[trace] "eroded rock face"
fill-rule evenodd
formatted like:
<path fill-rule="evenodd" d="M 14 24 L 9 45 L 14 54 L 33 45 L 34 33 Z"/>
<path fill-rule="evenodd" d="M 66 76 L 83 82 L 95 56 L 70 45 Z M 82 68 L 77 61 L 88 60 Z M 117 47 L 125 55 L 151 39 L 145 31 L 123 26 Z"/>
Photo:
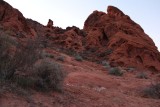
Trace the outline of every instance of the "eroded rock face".
<path fill-rule="evenodd" d="M 120 17 L 124 16 L 124 13 L 120 10 L 117 8 L 113 6 L 108 6 L 107 11 L 107 12 L 109 16 Z"/>
<path fill-rule="evenodd" d="M 47 25 L 48 28 L 53 28 L 53 22 L 50 18 Z"/>
<path fill-rule="evenodd" d="M 86 38 L 87 41 L 91 47 L 96 45 L 100 48 L 98 49 L 104 50 L 111 49 L 112 53 L 108 55 L 103 55 L 102 59 L 106 59 L 105 58 L 109 60 L 112 66 L 117 66 L 136 67 L 142 69 L 146 68 L 154 72 L 156 72 L 160 71 L 160 55 L 157 49 L 157 48 L 152 40 L 148 35 L 144 33 L 143 29 L 120 10 L 118 8 L 111 6 L 109 6 L 106 13 L 95 11 L 89 16 L 85 22 L 84 27 L 84 31 L 88 32 Z M 105 39 L 104 38 L 106 39 L 103 45 L 102 45 L 101 41 Z M 95 29 L 97 30 L 92 30 Z"/>
<path fill-rule="evenodd" d="M 74 26 L 73 27 L 69 27 L 65 30 L 57 27 L 54 27 L 52 31 L 51 29 L 51 31 L 46 29 L 45 35 L 48 36 L 49 39 L 50 37 L 49 41 L 50 39 L 52 43 L 58 45 L 60 45 L 62 48 L 67 49 L 69 50 L 67 51 L 73 50 L 77 52 L 81 52 L 84 48 L 83 47 L 82 40 L 84 37 L 84 35 L 82 31 L 78 28 Z"/>
<path fill-rule="evenodd" d="M 67 27 L 66 29 L 61 29 L 63 28 L 53 26 L 53 21 L 49 20 L 47 25 L 45 26 L 37 22 L 30 19 L 25 19 L 21 13 L 2 0 L 0 2 L 0 26 L 3 26 L 3 28 L 12 30 L 19 34 L 21 37 L 25 36 L 25 39 L 31 35 L 41 36 L 45 38 L 44 40 L 45 44 L 49 45 L 49 48 L 53 46 L 57 48 L 68 49 L 68 51 L 73 50 L 77 52 L 83 53 L 85 57 L 92 60 L 101 62 L 105 60 L 109 61 L 111 66 L 134 67 L 141 69 L 147 69 L 153 72 L 153 73 L 160 72 L 160 54 L 157 49 L 157 48 L 152 40 L 144 31 L 140 26 L 130 19 L 130 17 L 124 14 L 122 11 L 115 7 L 109 6 L 107 10 L 107 13 L 103 12 L 95 11 L 87 18 L 84 24 L 84 28 L 81 30 L 75 26 L 71 27 Z"/>
<path fill-rule="evenodd" d="M 22 32 L 29 33 L 27 34 L 32 35 L 31 29 L 30 28 L 27 24 L 26 20 L 22 14 L 22 13 L 18 11 L 20 10 L 15 9 L 7 3 L 2 0 L 0 2 L 0 24 L 5 28 L 3 29 L 12 30 L 14 32 L 20 32 L 18 33 Z"/>
<path fill-rule="evenodd" d="M 82 41 L 82 37 L 78 35 L 74 29 L 72 29 L 70 30 L 65 32 L 64 35 L 65 38 L 62 42 L 65 47 L 72 50 L 81 51 L 83 50 Z"/>

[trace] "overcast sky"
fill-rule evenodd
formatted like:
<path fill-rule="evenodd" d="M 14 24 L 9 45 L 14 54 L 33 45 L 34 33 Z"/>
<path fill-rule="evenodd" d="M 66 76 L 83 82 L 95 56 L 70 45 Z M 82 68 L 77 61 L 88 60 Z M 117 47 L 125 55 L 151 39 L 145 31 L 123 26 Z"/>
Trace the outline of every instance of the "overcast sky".
<path fill-rule="evenodd" d="M 74 25 L 82 29 L 84 24 L 84 22 L 89 15 L 90 14 L 95 10 L 106 12 L 107 6 L 110 5 L 116 6 L 126 14 L 130 16 L 135 22 L 141 25 L 141 26 L 144 30 L 154 41 L 156 45 L 159 49 L 160 51 L 160 41 L 159 43 L 160 37 L 160 0 L 4 0 L 10 4 L 15 8 L 19 9 L 23 14 L 26 18 L 30 18 L 39 22 L 44 25 L 46 25 L 48 21 L 48 19 L 52 19 L 54 21 L 54 25 L 60 27 L 65 28 L 68 26 L 72 26 Z"/>

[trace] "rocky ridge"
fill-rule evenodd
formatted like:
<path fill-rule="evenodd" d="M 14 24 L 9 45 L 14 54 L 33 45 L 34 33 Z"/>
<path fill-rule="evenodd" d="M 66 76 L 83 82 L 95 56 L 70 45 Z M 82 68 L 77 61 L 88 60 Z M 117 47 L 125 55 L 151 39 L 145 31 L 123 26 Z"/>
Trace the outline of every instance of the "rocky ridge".
<path fill-rule="evenodd" d="M 52 44 L 53 45 L 66 50 L 71 51 L 82 54 L 85 58 L 90 59 L 94 61 L 101 62 L 105 60 L 109 62 L 111 66 L 132 67 L 139 69 L 144 69 L 149 70 L 155 73 L 160 71 L 159 63 L 160 65 L 160 54 L 157 49 L 157 48 L 152 40 L 144 31 L 140 26 L 133 21 L 131 19 L 128 15 L 125 15 L 122 11 L 117 8 L 113 6 L 108 6 L 106 14 L 105 12 L 95 11 L 91 14 L 89 16 L 86 20 L 84 24 L 84 28 L 80 29 L 74 26 L 64 29 L 57 27 L 53 26 L 53 21 L 49 20 L 48 24 L 45 26 L 37 22 L 30 19 L 26 19 L 18 10 L 13 8 L 7 3 L 2 0 L 0 3 L 0 23 L 3 29 L 10 29 L 13 33 L 11 35 L 20 38 L 24 38 L 33 37 L 39 36 L 46 37 L 46 43 L 47 41 L 52 48 Z"/>

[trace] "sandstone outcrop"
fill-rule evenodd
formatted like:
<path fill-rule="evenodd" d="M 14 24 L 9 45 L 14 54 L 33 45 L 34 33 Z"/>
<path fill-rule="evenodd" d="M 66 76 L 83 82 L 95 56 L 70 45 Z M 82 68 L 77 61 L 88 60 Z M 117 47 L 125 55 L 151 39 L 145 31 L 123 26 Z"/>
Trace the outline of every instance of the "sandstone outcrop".
<path fill-rule="evenodd" d="M 17 34 L 22 37 L 26 37 L 25 33 L 27 33 L 28 37 L 29 36 L 33 35 L 31 36 L 35 35 L 31 33 L 35 31 L 32 31 L 32 30 L 28 25 L 25 18 L 22 13 L 18 10 L 14 8 L 7 3 L 2 0 L 0 2 L 0 24 L 3 26 L 4 30 L 9 30 L 15 33 L 15 34 L 12 35 L 17 35 Z"/>
<path fill-rule="evenodd" d="M 28 38 L 32 35 L 34 36 L 45 37 L 44 41 L 51 47 L 57 47 L 55 48 L 65 49 L 69 51 L 73 50 L 77 52 L 82 53 L 87 58 L 96 61 L 101 62 L 105 60 L 109 61 L 111 66 L 134 67 L 140 69 L 146 69 L 152 71 L 153 73 L 160 72 L 160 54 L 157 49 L 157 48 L 152 40 L 137 23 L 134 22 L 129 16 L 125 14 L 119 9 L 113 6 L 108 6 L 106 14 L 105 12 L 95 11 L 91 14 L 89 16 L 86 20 L 84 24 L 84 28 L 80 29 L 74 26 L 72 27 L 68 27 L 65 29 L 58 27 L 53 26 L 53 21 L 49 19 L 48 24 L 45 26 L 37 22 L 30 19 L 26 19 L 17 9 L 15 9 L 7 3 L 2 0 L 0 2 L 0 24 L 5 30 L 9 30 L 13 31 L 13 35 L 18 35 L 17 38 Z"/>
<path fill-rule="evenodd" d="M 107 55 L 103 55 L 104 59 L 107 58 L 112 66 L 117 66 L 136 67 L 142 69 L 146 68 L 154 72 L 156 72 L 160 71 L 160 66 L 159 68 L 160 62 L 160 55 L 157 49 L 157 48 L 152 40 L 144 31 L 140 26 L 130 19 L 130 17 L 126 15 L 121 11 L 117 8 L 112 6 L 109 6 L 106 13 L 95 11 L 89 16 L 85 22 L 84 27 L 84 31 L 88 32 L 87 35 L 86 39 L 89 44 L 91 47 L 96 45 L 97 46 L 103 50 L 106 49 L 106 50 L 111 48 L 112 52 L 109 56 Z M 101 43 L 103 39 L 104 41 L 105 39 L 105 45 Z"/>
<path fill-rule="evenodd" d="M 48 28 L 53 28 L 53 22 L 50 18 L 47 25 Z"/>

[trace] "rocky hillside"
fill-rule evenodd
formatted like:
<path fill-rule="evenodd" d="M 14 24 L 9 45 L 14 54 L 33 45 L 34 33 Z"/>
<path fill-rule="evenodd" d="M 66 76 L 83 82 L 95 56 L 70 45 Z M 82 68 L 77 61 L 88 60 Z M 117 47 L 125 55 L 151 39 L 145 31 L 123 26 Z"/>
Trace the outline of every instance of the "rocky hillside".
<path fill-rule="evenodd" d="M 89 16 L 86 20 L 84 24 L 84 28 L 82 30 L 76 27 L 69 27 L 65 29 L 62 29 L 58 27 L 54 27 L 52 19 L 49 21 L 47 26 L 42 25 L 37 22 L 30 19 L 25 19 L 21 13 L 16 9 L 13 8 L 8 4 L 2 1 L 1 0 L 0 7 L 0 22 L 1 26 L 5 29 L 9 29 L 13 32 L 15 32 L 11 34 L 14 36 L 20 36 L 20 38 L 24 37 L 41 36 L 47 37 L 50 44 L 54 44 L 66 49 L 69 51 L 75 51 L 83 54 L 81 55 L 87 59 L 91 59 L 94 61 L 98 61 L 100 62 L 105 60 L 109 61 L 111 66 L 132 67 L 139 69 L 145 69 L 149 70 L 154 73 L 160 72 L 160 66 L 159 68 L 160 60 L 160 55 L 157 48 L 152 40 L 144 31 L 139 25 L 132 21 L 130 17 L 126 15 L 119 9 L 113 6 L 109 6 L 106 13 L 104 12 L 95 11 L 91 14 Z"/>
<path fill-rule="evenodd" d="M 92 59 L 92 61 L 100 61 L 100 62 L 105 60 L 109 61 L 110 65 L 113 66 L 130 67 L 134 67 L 138 69 L 147 69 L 153 72 L 154 73 L 156 73 L 160 71 L 159 62 L 160 64 L 160 55 L 157 49 L 157 48 L 152 40 L 148 35 L 144 33 L 144 31 L 140 26 L 130 19 L 130 17 L 126 15 L 121 11 L 115 7 L 111 6 L 109 6 L 107 10 L 107 13 L 96 11 L 93 12 L 87 19 L 84 24 L 84 29 L 80 30 L 79 28 L 72 26 L 74 27 L 69 27 L 65 29 L 58 28 L 49 23 L 46 27 L 42 28 L 42 35 L 53 38 L 48 40 L 57 45 L 59 44 L 62 48 L 68 49 L 70 51 L 75 51 L 81 53 L 84 58 L 88 59 Z M 38 32 L 39 30 L 34 29 Z"/>
<path fill-rule="evenodd" d="M 0 88 L 0 107 L 10 107 L 14 106 L 19 107 L 51 107 L 55 106 L 58 107 L 78 107 L 82 106 L 89 107 L 151 107 L 151 106 L 158 107 L 160 106 L 160 93 L 156 90 L 160 90 L 159 83 L 155 90 L 151 90 L 151 93 L 147 91 L 149 95 L 144 94 L 144 90 L 151 85 L 152 89 L 155 85 L 153 83 L 159 81 L 160 67 L 160 54 L 152 39 L 145 33 L 141 26 L 134 22 L 130 17 L 114 6 L 108 6 L 107 12 L 93 11 L 88 17 L 84 23 L 84 28 L 80 30 L 77 26 L 68 27 L 64 29 L 54 26 L 54 23 L 50 18 L 47 25 L 43 25 L 31 19 L 25 18 L 21 12 L 2 0 L 0 2 L 0 51 L 5 51 L 0 53 Z M 51 61 L 58 63 L 63 69 L 66 75 L 64 78 L 63 85 L 64 89 L 62 93 L 51 91 L 47 91 L 48 93 L 39 92 L 35 88 L 54 88 L 50 82 L 56 78 L 59 80 L 62 77 L 52 75 L 46 71 L 41 75 L 34 72 L 33 65 L 37 67 L 44 59 L 48 61 L 49 66 L 53 69 L 59 69 L 55 63 L 50 63 Z M 8 48 L 11 44 L 15 45 Z M 37 84 L 37 80 L 34 80 L 38 78 L 38 86 Z M 20 43 L 20 47 L 16 45 Z M 7 58 L 11 56 L 11 60 Z M 28 42 L 29 39 L 33 42 Z M 9 41 L 5 41 L 9 38 Z M 48 65 L 44 66 L 48 68 Z M 23 88 L 27 88 L 27 91 Z M 54 76 L 54 78 L 50 77 Z"/>
<path fill-rule="evenodd" d="M 86 38 L 87 44 L 88 47 L 92 47 L 96 46 L 99 48 L 104 48 L 101 50 L 112 50 L 111 54 L 102 56 L 105 60 L 107 57 L 112 66 L 131 66 L 144 69 L 145 68 L 153 72 L 154 73 L 159 72 L 160 68 L 159 66 L 160 60 L 160 55 L 157 49 L 157 48 L 151 38 L 146 34 L 145 34 L 143 29 L 137 24 L 133 21 L 132 21 L 130 17 L 124 14 L 122 11 L 115 7 L 111 6 L 109 6 L 107 10 L 107 14 L 103 12 L 94 11 L 87 19 L 85 22 L 84 27 L 84 31 L 88 33 Z"/>

